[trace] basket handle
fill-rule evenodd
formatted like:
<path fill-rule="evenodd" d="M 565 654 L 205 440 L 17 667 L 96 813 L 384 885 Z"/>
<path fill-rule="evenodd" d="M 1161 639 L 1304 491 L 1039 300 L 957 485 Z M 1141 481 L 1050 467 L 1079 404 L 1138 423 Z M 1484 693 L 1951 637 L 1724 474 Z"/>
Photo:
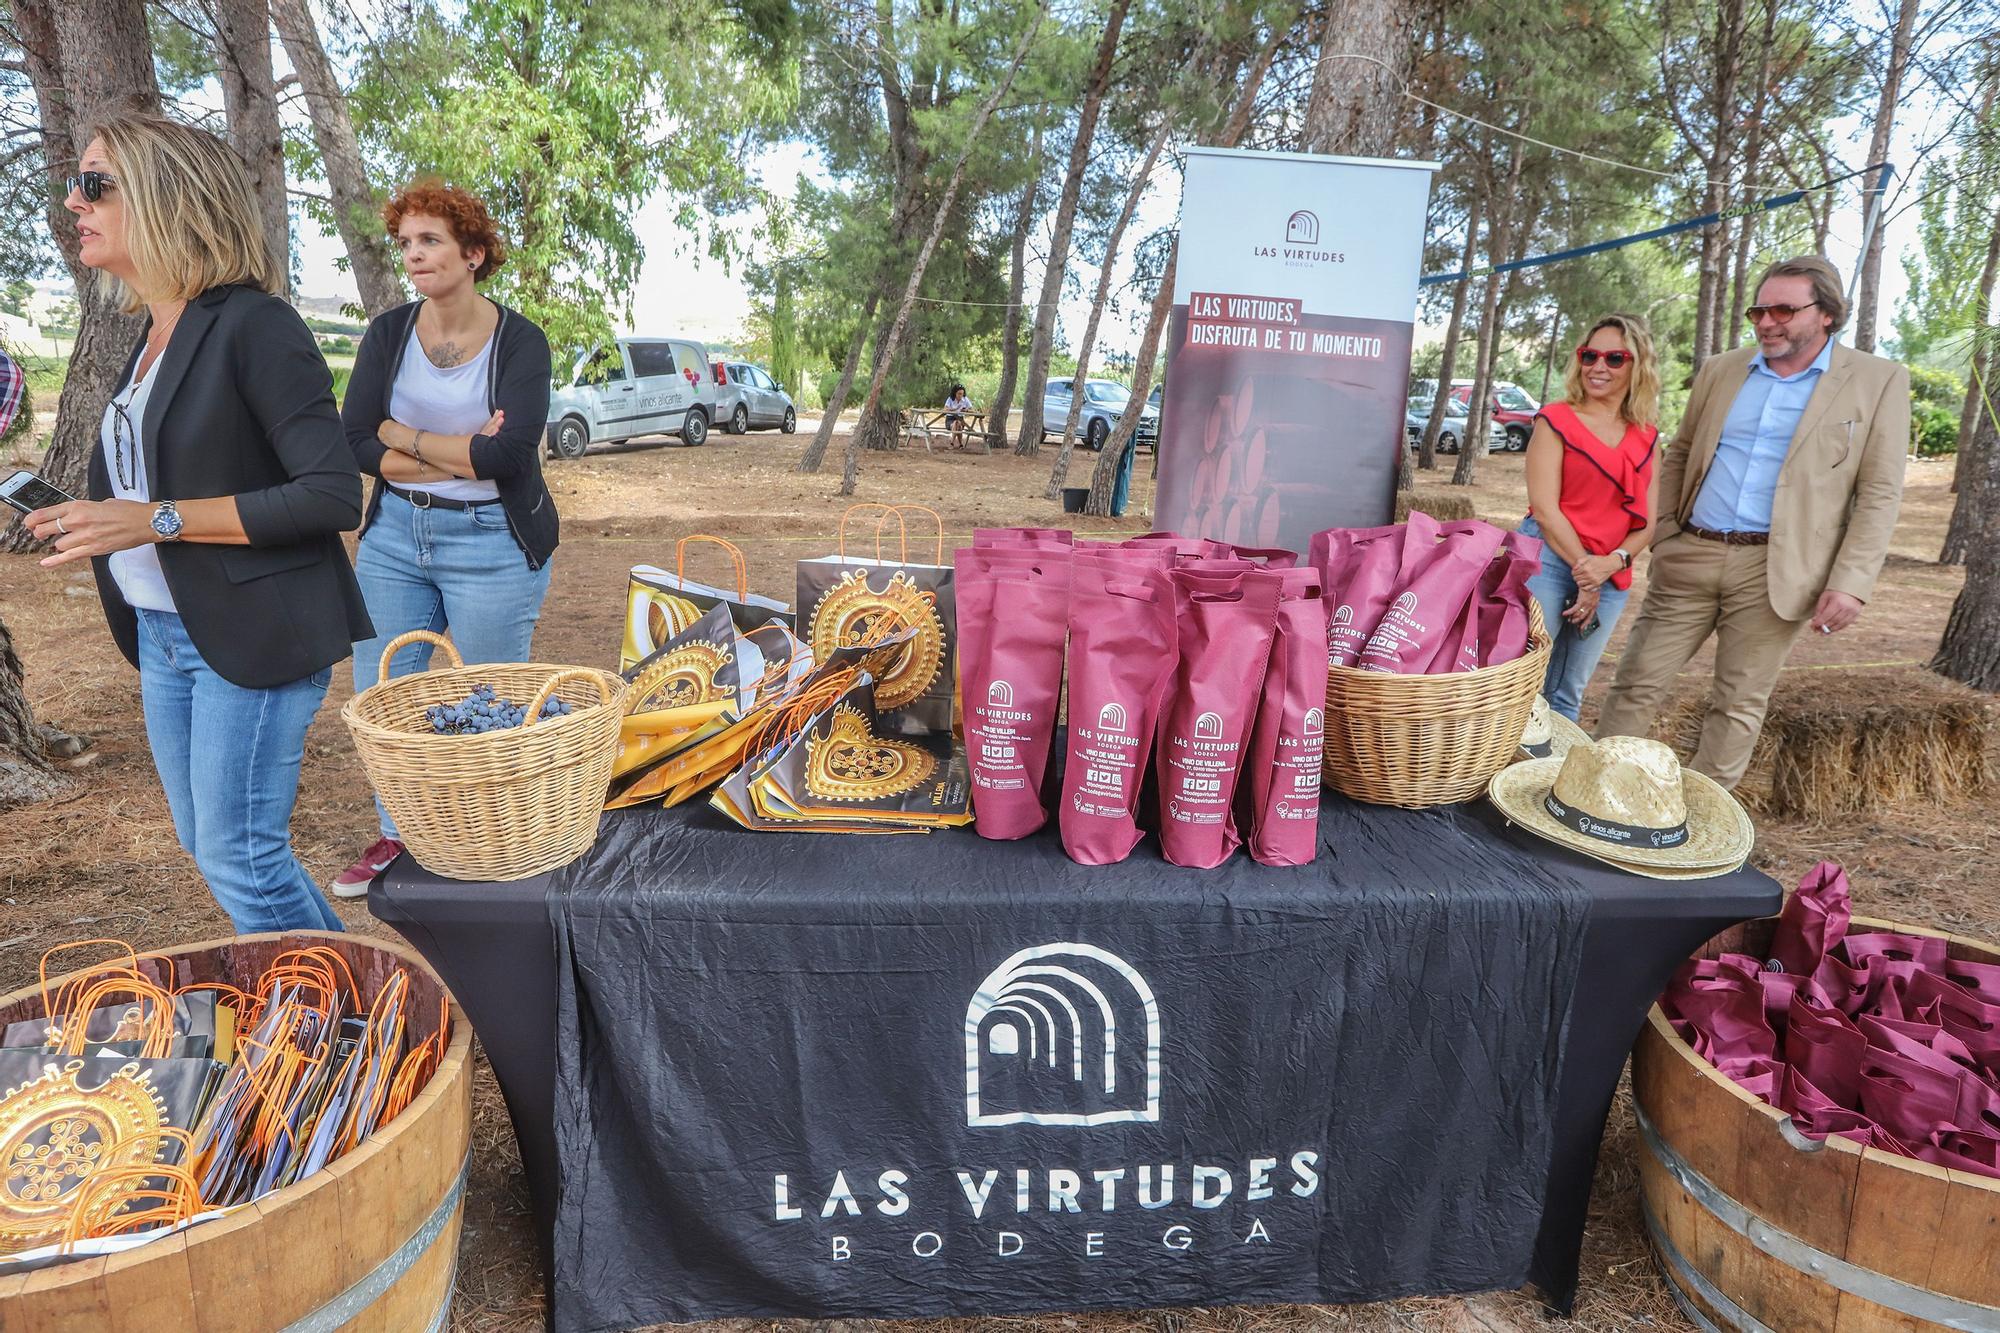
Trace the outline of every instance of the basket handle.
<path fill-rule="evenodd" d="M 609 704 L 611 700 L 610 690 L 599 673 L 584 668 L 567 668 L 554 674 L 537 693 L 526 710 L 523 726 L 531 726 L 541 719 L 541 710 L 562 684 L 574 680 L 584 680 L 596 685 L 602 704 Z"/>
<path fill-rule="evenodd" d="M 944 534 L 942 518 L 935 509 L 928 506 L 915 504 L 889 506 L 890 511 L 897 515 L 900 523 L 905 512 L 912 512 L 929 515 L 933 519 L 936 529 L 936 555 L 933 562 L 940 565 L 944 564 L 943 556 Z M 905 533 L 902 563 L 908 564 L 907 543 L 907 534 Z M 878 546 L 880 530 L 882 525 L 878 523 Z M 882 523 L 886 524 L 886 515 Z"/>
<path fill-rule="evenodd" d="M 412 630 L 395 637 L 384 647 L 378 670 L 378 680 L 388 680 L 388 668 L 394 654 L 403 647 L 415 642 L 426 642 L 437 648 L 443 649 L 449 655 L 451 668 L 462 667 L 463 660 L 454 646 L 445 637 L 426 630 Z"/>
<path fill-rule="evenodd" d="M 842 514 L 838 531 L 838 554 L 843 561 L 846 557 L 845 540 L 848 523 L 855 513 L 861 511 L 882 511 L 883 516 L 878 522 L 876 532 L 876 559 L 881 560 L 881 534 L 889 516 L 896 514 L 896 507 L 879 502 L 862 502 L 848 507 Z M 903 527 L 904 564 L 907 562 L 907 534 L 906 525 L 898 515 L 899 524 Z"/>
<path fill-rule="evenodd" d="M 733 565 L 739 601 L 747 598 L 747 572 L 745 559 L 739 547 L 726 539 L 706 533 L 693 533 L 679 540 L 676 545 L 676 578 L 685 586 L 685 547 L 692 542 L 707 542 L 716 544 L 726 551 Z"/>

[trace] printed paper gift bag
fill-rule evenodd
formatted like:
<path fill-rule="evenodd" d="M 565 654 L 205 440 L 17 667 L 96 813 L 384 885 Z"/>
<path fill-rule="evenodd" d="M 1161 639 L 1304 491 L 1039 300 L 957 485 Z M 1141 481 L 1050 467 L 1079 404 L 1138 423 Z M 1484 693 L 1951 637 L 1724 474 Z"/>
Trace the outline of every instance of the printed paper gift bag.
<path fill-rule="evenodd" d="M 870 642 L 886 626 L 916 629 L 916 634 L 876 676 L 874 700 L 885 727 L 900 734 L 921 735 L 952 731 L 957 690 L 955 575 L 945 558 L 942 521 L 935 511 L 923 506 L 854 505 L 841 517 L 836 554 L 800 560 L 797 567 L 797 619 L 800 637 L 810 646 L 816 661 L 826 662 L 837 649 Z M 907 513 L 927 514 L 936 526 L 935 555 L 931 564 L 909 560 Z M 845 534 L 856 513 L 877 514 L 875 553 L 872 557 L 848 553 Z M 893 560 L 883 556 L 882 533 L 893 519 L 897 536 Z"/>
<path fill-rule="evenodd" d="M 770 763 L 750 785 L 757 812 L 766 820 L 797 821 L 805 827 L 857 828 L 861 831 L 912 831 L 961 826 L 971 821 L 969 784 L 964 757 L 949 734 L 905 738 L 886 733 L 872 701 L 873 683 L 865 673 Z"/>
<path fill-rule="evenodd" d="M 724 605 L 737 629 L 744 632 L 772 622 L 791 627 L 791 610 L 775 600 L 748 592 L 746 566 L 741 550 L 726 539 L 706 534 L 692 534 L 676 542 L 676 564 L 672 572 L 645 563 L 632 568 L 628 585 L 626 624 L 620 654 L 620 672 L 626 672 L 687 629 L 709 609 Z M 685 572 L 686 548 L 697 541 L 720 545 L 731 560 L 734 576 L 732 585 L 718 586 L 688 578 Z"/>

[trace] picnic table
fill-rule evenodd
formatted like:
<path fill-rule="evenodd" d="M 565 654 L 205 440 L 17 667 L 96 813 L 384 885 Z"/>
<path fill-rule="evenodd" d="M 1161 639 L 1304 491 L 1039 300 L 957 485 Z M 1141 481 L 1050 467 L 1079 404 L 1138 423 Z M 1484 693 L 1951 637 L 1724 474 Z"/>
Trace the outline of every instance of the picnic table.
<path fill-rule="evenodd" d="M 948 443 L 951 433 L 947 419 L 954 414 L 944 409 L 910 408 L 901 413 L 900 432 L 907 438 L 921 438 L 927 451 L 931 451 L 934 440 L 943 437 Z M 966 421 L 965 440 L 978 439 L 982 452 L 991 453 L 992 434 L 988 431 L 986 414 L 978 411 L 955 413 Z"/>

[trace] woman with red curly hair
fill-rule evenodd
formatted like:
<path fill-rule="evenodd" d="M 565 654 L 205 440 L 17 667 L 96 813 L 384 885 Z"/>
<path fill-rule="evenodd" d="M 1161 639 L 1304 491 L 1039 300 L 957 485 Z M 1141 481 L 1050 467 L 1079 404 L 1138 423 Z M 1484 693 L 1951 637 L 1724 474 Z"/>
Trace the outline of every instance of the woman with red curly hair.
<path fill-rule="evenodd" d="M 421 179 L 390 200 L 382 214 L 418 299 L 372 319 L 360 347 L 341 415 L 360 472 L 377 478 L 363 524 L 355 570 L 379 637 L 355 646 L 354 685 L 357 692 L 376 683 L 385 642 L 408 630 L 448 631 L 466 663 L 527 661 L 558 538 L 557 513 L 541 473 L 541 446 L 550 400 L 550 351 L 542 329 L 476 290 L 505 260 L 505 247 L 482 201 L 453 185 Z M 393 824 L 378 804 L 381 837 L 330 885 L 337 897 L 359 897 L 403 848 Z M 390 675 L 425 669 L 431 646 L 413 644 L 397 653 Z"/>

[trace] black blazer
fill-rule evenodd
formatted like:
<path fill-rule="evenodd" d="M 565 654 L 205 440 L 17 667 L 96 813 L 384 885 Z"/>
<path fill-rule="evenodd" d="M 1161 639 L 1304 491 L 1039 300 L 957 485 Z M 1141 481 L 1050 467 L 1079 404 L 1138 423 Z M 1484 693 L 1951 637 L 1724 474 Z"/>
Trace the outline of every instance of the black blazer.
<path fill-rule="evenodd" d="M 477 478 L 494 481 L 509 528 L 530 569 L 540 569 L 559 544 L 559 520 L 541 470 L 541 452 L 551 396 L 551 360 L 547 340 L 539 325 L 495 301 L 498 316 L 486 387 L 488 410 L 504 410 L 507 418 L 498 435 L 473 435 L 469 455 Z M 389 402 L 422 303 L 421 299 L 385 312 L 371 320 L 359 348 L 342 407 L 342 419 L 354 460 L 363 474 L 378 478 L 370 494 L 363 531 L 379 512 L 385 486 L 379 471 L 387 450 L 378 437 L 380 425 L 390 418 Z"/>
<path fill-rule="evenodd" d="M 145 471 L 156 499 L 235 497 L 249 546 L 174 541 L 157 546 L 163 574 L 187 632 L 209 666 L 225 679 L 247 688 L 268 688 L 301 679 L 351 656 L 352 644 L 375 634 L 339 534 L 359 525 L 362 487 L 335 410 L 330 372 L 304 322 L 289 303 L 251 287 L 234 285 L 213 288 L 189 302 L 151 374 L 155 377 L 142 424 Z M 111 632 L 128 661 L 138 663 L 137 616 L 120 593 L 104 556 L 92 560 Z M 112 498 L 101 434 L 89 467 L 89 498 Z M 144 339 L 129 358 L 120 386 L 130 379 Z"/>

